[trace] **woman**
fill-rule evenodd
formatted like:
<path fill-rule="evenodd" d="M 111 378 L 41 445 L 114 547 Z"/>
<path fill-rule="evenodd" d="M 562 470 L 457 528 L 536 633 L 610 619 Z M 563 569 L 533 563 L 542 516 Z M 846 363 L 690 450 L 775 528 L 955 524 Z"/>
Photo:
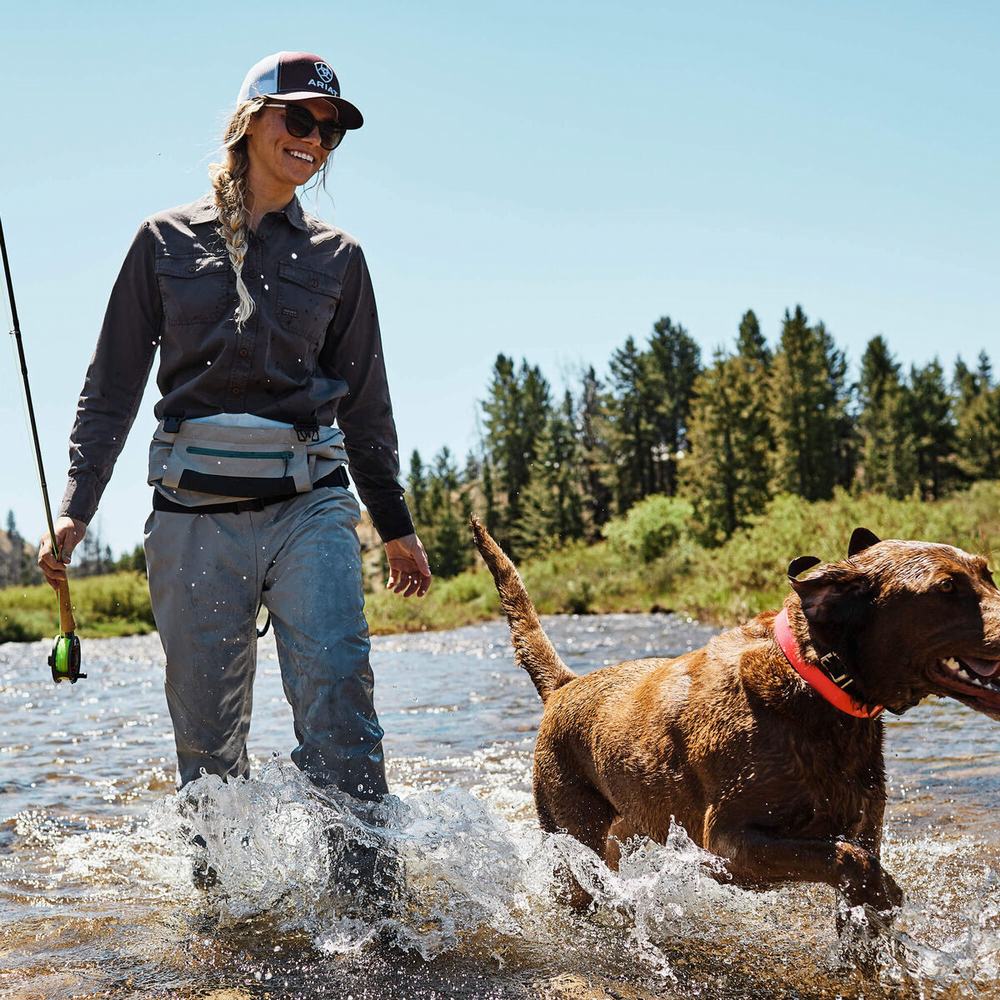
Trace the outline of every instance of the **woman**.
<path fill-rule="evenodd" d="M 387 793 L 363 605 L 357 502 L 347 488 L 346 463 L 384 543 L 391 574 L 387 586 L 406 597 L 426 594 L 432 574 L 405 505 L 374 298 L 362 250 L 351 237 L 304 213 L 294 191 L 326 169 L 328 157 L 344 136 L 364 123 L 359 109 L 342 98 L 334 70 L 315 54 L 279 52 L 250 69 L 225 132 L 225 163 L 211 166 L 212 193 L 197 202 L 150 216 L 139 229 L 114 288 L 71 432 L 69 481 L 55 529 L 61 563 L 44 538 L 38 564 L 55 587 L 95 512 L 140 401 L 156 348 L 160 346 L 158 426 L 149 454 L 154 509 L 146 525 L 145 544 L 153 612 L 166 655 L 166 695 L 173 723 L 181 786 L 205 772 L 226 777 L 248 774 L 246 747 L 256 650 L 255 614 L 263 603 L 273 624 L 285 694 L 292 706 L 296 739 L 292 760 L 318 785 L 336 787 L 366 801 Z"/>

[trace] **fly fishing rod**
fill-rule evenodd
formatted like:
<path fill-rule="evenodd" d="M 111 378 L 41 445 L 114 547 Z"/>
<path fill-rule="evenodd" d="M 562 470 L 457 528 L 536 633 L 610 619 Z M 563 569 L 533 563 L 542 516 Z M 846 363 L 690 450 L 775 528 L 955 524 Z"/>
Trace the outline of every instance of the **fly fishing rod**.
<path fill-rule="evenodd" d="M 15 300 L 6 244 L 2 225 L 0 221 L 0 245 L 13 326 L 11 332 L 15 339 L 42 494 L 52 548 L 56 559 L 61 559 L 54 528 L 29 382 L 26 363 Z M 68 580 L 63 579 L 57 588 L 60 619 L 60 634 L 56 636 L 53 650 L 48 660 L 54 683 L 68 680 L 72 683 L 87 676 L 80 672 L 81 657 L 80 642 L 76 632 L 76 624 L 71 602 Z"/>

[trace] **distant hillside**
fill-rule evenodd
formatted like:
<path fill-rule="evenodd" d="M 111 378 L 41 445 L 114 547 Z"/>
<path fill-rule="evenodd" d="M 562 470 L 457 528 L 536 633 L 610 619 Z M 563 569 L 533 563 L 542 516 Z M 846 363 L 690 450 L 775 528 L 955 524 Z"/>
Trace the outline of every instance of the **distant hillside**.
<path fill-rule="evenodd" d="M 0 587 L 22 584 L 31 584 L 39 582 L 41 578 L 36 566 L 37 548 L 21 537 L 19 533 L 0 530 Z"/>

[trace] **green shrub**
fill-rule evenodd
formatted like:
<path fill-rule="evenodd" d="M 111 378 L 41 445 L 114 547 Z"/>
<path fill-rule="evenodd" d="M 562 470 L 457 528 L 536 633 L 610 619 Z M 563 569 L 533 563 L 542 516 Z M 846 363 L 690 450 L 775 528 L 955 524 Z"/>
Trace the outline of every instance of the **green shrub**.
<path fill-rule="evenodd" d="M 648 563 L 662 556 L 687 533 L 687 526 L 693 514 L 693 508 L 688 502 L 679 498 L 655 495 L 646 498 L 633 506 L 623 518 L 611 521 L 603 529 L 604 536 L 612 545 L 635 555 L 644 563 Z"/>

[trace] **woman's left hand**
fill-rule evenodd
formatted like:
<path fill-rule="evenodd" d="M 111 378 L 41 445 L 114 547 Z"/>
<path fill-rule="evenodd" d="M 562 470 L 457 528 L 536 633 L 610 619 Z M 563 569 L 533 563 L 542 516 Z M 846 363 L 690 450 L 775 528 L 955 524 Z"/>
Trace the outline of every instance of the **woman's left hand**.
<path fill-rule="evenodd" d="M 416 533 L 386 542 L 384 546 L 390 570 L 387 588 L 406 597 L 413 596 L 425 596 L 431 584 L 431 572 L 425 551 Z"/>

